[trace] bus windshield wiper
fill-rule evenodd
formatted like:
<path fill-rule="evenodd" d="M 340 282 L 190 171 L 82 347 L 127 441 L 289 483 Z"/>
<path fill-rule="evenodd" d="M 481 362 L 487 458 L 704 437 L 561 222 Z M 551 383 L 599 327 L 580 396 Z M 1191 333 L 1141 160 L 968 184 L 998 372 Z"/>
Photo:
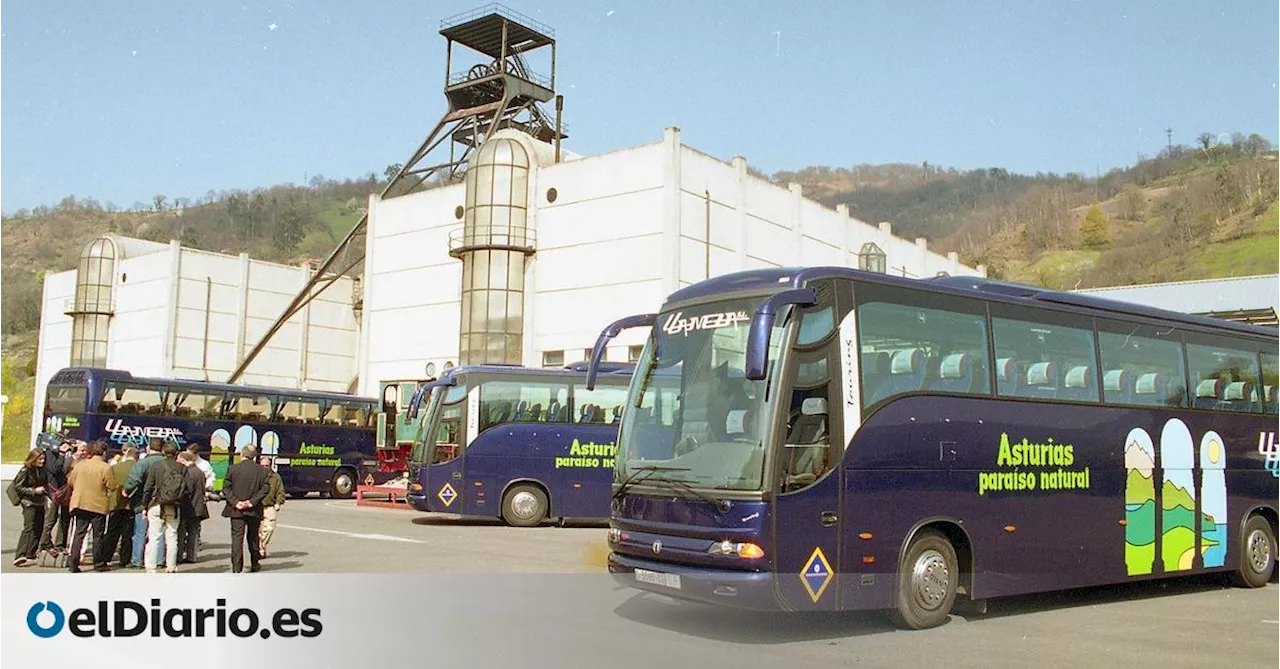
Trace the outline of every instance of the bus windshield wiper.
<path fill-rule="evenodd" d="M 612 498 L 616 500 L 623 496 L 628 488 L 650 478 L 658 472 L 665 471 L 687 471 L 689 467 L 678 467 L 658 465 L 652 465 L 635 468 L 635 471 L 622 481 L 617 491 L 614 492 Z"/>
<path fill-rule="evenodd" d="M 677 488 L 694 497 L 711 504 L 720 512 L 724 512 L 729 509 L 730 503 L 726 500 L 721 499 L 700 491 L 691 486 L 687 481 L 680 479 L 674 479 L 662 477 L 658 477 L 653 480 L 672 485 L 672 487 Z"/>

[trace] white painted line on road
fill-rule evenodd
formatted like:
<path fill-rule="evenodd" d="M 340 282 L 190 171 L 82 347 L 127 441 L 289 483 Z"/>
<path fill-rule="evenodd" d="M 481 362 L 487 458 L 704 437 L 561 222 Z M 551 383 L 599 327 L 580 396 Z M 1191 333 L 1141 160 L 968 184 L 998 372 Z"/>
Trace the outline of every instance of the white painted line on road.
<path fill-rule="evenodd" d="M 1260 622 L 1265 623 L 1276 624 L 1280 624 L 1280 620 L 1263 620 Z"/>
<path fill-rule="evenodd" d="M 339 535 L 351 538 L 379 540 L 386 541 L 393 541 L 422 544 L 426 542 L 420 540 L 381 534 L 361 533 L 352 533 L 333 530 L 278 524 L 276 526 L 281 528 L 299 530 Z"/>

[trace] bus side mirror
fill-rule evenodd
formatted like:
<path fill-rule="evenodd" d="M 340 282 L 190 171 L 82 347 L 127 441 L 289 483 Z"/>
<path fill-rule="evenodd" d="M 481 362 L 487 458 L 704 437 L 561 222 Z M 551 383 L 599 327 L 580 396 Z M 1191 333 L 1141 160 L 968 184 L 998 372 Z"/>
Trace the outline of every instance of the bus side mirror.
<path fill-rule="evenodd" d="M 594 390 L 599 365 L 607 343 L 619 334 L 622 330 L 637 327 L 652 327 L 657 318 L 657 314 L 645 314 L 630 316 L 616 321 L 604 329 L 598 337 L 593 349 L 588 371 L 586 390 Z"/>
<path fill-rule="evenodd" d="M 770 337 L 776 314 L 784 307 L 790 305 L 810 306 L 816 303 L 816 292 L 811 289 L 793 289 L 772 295 L 761 305 L 753 316 L 747 342 L 745 375 L 748 380 L 755 381 L 763 380 L 766 376 L 767 356 L 770 345 Z"/>

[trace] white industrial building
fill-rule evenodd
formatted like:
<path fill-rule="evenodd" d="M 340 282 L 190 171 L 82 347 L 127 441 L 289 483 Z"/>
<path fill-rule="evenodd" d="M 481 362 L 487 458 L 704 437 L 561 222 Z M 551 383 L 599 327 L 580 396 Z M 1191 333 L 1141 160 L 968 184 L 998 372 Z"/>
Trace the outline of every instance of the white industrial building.
<path fill-rule="evenodd" d="M 955 255 L 930 252 L 926 240 L 894 237 L 889 223 L 869 224 L 851 217 L 843 206 L 833 210 L 804 197 L 799 185 L 781 186 L 749 174 L 745 157 L 724 162 L 682 144 L 679 129 L 669 128 L 659 142 L 604 154 L 555 162 L 554 147 L 513 129 L 496 132 L 474 155 L 465 182 L 385 200 L 371 198 L 366 239 L 363 314 L 359 355 L 359 393 L 377 396 L 379 380 L 421 377 L 428 362 L 436 368 L 478 362 L 557 366 L 585 359 L 602 327 L 622 316 L 656 310 L 667 294 L 708 277 L 746 269 L 776 266 L 831 265 L 867 268 L 905 276 L 985 275 L 985 268 L 963 266 Z M 606 359 L 624 361 L 636 357 L 645 333 L 633 329 L 615 338 Z"/>
<path fill-rule="evenodd" d="M 310 266 L 296 267 L 185 248 L 176 241 L 165 244 L 107 234 L 86 245 L 77 268 L 44 276 L 32 439 L 40 432 L 46 384 L 57 370 L 69 366 L 94 366 L 125 370 L 137 376 L 225 381 L 311 276 Z M 352 389 L 358 336 L 352 297 L 354 280 L 344 277 L 289 319 L 239 381 L 245 384 L 346 392 Z"/>

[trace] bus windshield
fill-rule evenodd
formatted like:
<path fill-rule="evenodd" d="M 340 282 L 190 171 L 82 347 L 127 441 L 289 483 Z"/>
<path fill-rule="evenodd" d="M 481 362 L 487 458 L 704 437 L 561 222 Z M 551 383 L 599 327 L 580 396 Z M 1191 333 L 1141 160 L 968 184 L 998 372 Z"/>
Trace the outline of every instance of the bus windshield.
<path fill-rule="evenodd" d="M 717 302 L 660 314 L 635 372 L 619 436 L 619 451 L 615 466 L 615 481 L 623 481 L 634 472 L 653 466 L 674 468 L 669 472 L 647 478 L 677 480 L 702 488 L 743 491 L 762 490 L 764 467 L 763 429 L 773 397 L 784 319 L 777 318 L 770 341 L 768 377 L 760 381 L 747 381 L 743 372 L 751 317 L 764 297 Z"/>

